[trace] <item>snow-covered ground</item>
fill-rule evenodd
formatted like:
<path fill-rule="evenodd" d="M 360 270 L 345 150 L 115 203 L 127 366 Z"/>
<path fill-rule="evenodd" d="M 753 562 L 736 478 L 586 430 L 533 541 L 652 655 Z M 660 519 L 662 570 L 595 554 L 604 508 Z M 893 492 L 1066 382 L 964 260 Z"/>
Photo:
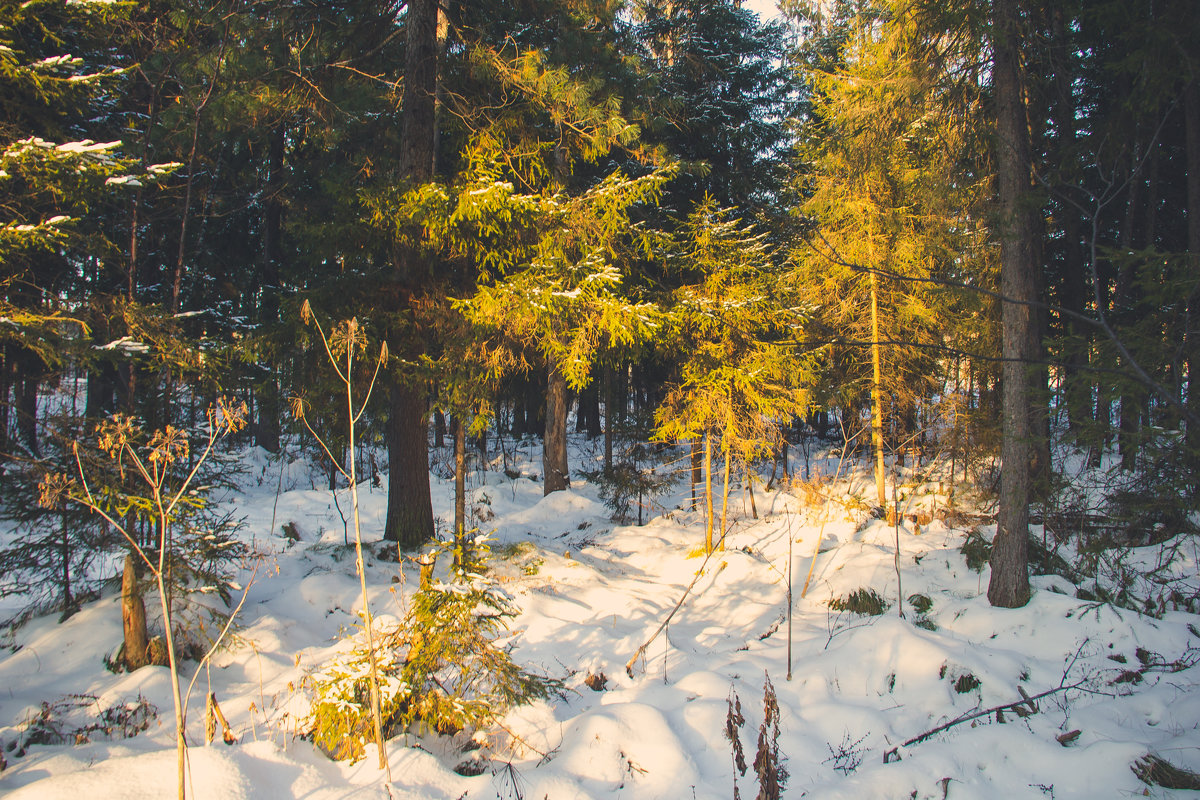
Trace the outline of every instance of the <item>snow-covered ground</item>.
<path fill-rule="evenodd" d="M 925 595 L 932 603 L 923 615 L 906 600 L 897 614 L 896 529 L 850 502 L 811 506 L 811 493 L 757 492 L 758 520 L 750 518 L 739 489 L 731 496 L 734 522 L 725 551 L 704 562 L 702 517 L 686 507 L 685 486 L 643 527 L 612 524 L 595 486 L 576 480 L 572 490 L 543 498 L 532 459 L 516 479 L 496 468 L 471 480 L 470 506 L 493 536 L 494 571 L 522 609 L 512 626 L 511 650 L 518 664 L 565 681 L 565 693 L 513 711 L 480 752 L 462 752 L 462 742 L 398 737 L 390 742 L 393 783 L 387 786 L 372 757 L 353 765 L 332 762 L 294 732 L 306 703 L 300 680 L 334 654 L 340 633 L 352 627 L 360 593 L 341 517 L 329 492 L 312 488 L 299 465 L 280 465 L 252 452 L 243 495 L 228 500 L 247 519 L 243 536 L 261 553 L 234 644 L 198 674 L 188 707 L 191 796 L 198 798 L 550 798 L 732 799 L 736 769 L 726 728 L 730 700 L 737 698 L 746 719 L 739 736 L 751 768 L 737 779 L 741 797 L 755 797 L 754 758 L 768 679 L 781 708 L 779 746 L 788 775 L 784 798 L 1102 798 L 1191 795 L 1142 784 L 1130 765 L 1152 752 L 1181 767 L 1200 770 L 1200 668 L 1187 668 L 1200 644 L 1200 618 L 1170 609 L 1159 619 L 1077 598 L 1063 577 L 1035 577 L 1032 602 L 1018 610 L 993 609 L 984 597 L 989 574 L 971 571 L 960 551 L 966 527 L 905 522 L 898 534 L 902 596 Z M 122 636 L 119 598 L 110 593 L 66 620 L 38 617 L 20 628 L 0 658 L 0 738 L 9 767 L 0 775 L 0 797 L 40 800 L 174 797 L 175 771 L 169 676 L 163 667 L 116 675 L 103 664 Z M 12 748 L 49 703 L 69 727 L 95 726 L 100 710 L 143 699 L 156 705 L 159 714 L 143 734 L 125 738 L 95 730 L 79 743 Z M 368 567 L 374 613 L 400 619 L 417 578 L 413 568 L 373 557 Z M 204 697 L 214 692 L 240 741 L 203 746 Z M 880 617 L 835 611 L 828 601 L 870 587 L 892 604 Z M 386 504 L 385 492 L 363 484 L 363 527 L 376 552 Z M 1022 692 L 1035 699 L 1014 710 L 987 714 L 906 746 L 902 743 L 967 713 L 1022 701 Z M 674 607 L 703 565 L 704 573 L 668 626 L 626 675 L 625 665 Z M 453 482 L 434 478 L 435 510 L 445 521 L 452 512 Z M 1170 573 L 1196 578 L 1196 549 L 1180 547 Z M 454 766 L 481 756 L 489 761 L 481 775 L 462 777 Z M 786 616 L 789 571 L 796 591 L 790 627 Z M 291 521 L 303 538 L 292 544 L 279 531 Z M 607 685 L 595 691 L 583 682 L 602 673 Z M 824 491 L 844 497 L 845 482 Z M 1153 564 L 1155 552 L 1134 554 Z M 812 567 L 807 596 L 799 594 Z"/>

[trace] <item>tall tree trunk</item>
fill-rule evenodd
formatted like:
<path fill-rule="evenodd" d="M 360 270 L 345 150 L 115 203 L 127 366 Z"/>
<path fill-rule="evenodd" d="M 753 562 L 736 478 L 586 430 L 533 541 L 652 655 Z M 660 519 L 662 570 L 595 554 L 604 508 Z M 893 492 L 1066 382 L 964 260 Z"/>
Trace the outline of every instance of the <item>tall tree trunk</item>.
<path fill-rule="evenodd" d="M 725 551 L 725 538 L 728 531 L 728 505 L 730 490 L 732 451 L 731 442 L 727 441 L 731 431 L 727 425 L 722 437 L 722 443 L 724 454 L 721 518 L 719 540 L 719 550 Z"/>
<path fill-rule="evenodd" d="M 19 369 L 15 386 L 15 402 L 17 417 L 17 429 L 19 438 L 31 454 L 36 457 L 40 455 L 37 429 L 38 413 L 38 389 L 44 369 L 43 361 L 35 354 L 26 350 L 17 361 Z"/>
<path fill-rule="evenodd" d="M 214 93 L 223 63 L 227 37 L 223 33 L 215 65 L 207 89 L 194 111 L 183 204 L 180 216 L 180 223 L 178 249 L 172 275 L 169 309 L 173 315 L 181 310 L 182 278 L 186 262 L 188 226 L 191 214 L 191 203 L 197 167 L 199 136 L 203 114 Z"/>
<path fill-rule="evenodd" d="M 60 555 L 61 577 L 63 597 L 63 614 L 71 614 L 75 609 L 75 603 L 71 587 L 71 573 L 70 569 L 71 555 L 71 527 L 68 520 L 66 513 L 60 515 Z"/>
<path fill-rule="evenodd" d="M 1185 353 L 1187 377 L 1187 406 L 1188 418 L 1185 424 L 1187 456 L 1191 469 L 1193 492 L 1200 494 L 1200 379 L 1200 289 L 1194 289 L 1187 303 L 1187 330 L 1185 336 Z M 1194 275 L 1200 275 L 1200 78 L 1193 78 L 1185 92 L 1186 152 L 1187 158 L 1187 245 Z"/>
<path fill-rule="evenodd" d="M 263 325 L 269 329 L 278 322 L 279 306 L 279 288 L 283 257 L 282 242 L 284 168 L 286 129 L 282 123 L 273 127 L 269 132 L 266 194 L 263 215 L 263 277 L 262 294 L 259 304 L 259 317 Z M 255 408 L 256 414 L 253 432 L 256 445 L 272 453 L 278 453 L 280 445 L 281 394 L 278 370 L 272 369 L 257 388 Z"/>
<path fill-rule="evenodd" d="M 613 380 L 613 368 L 607 365 L 603 368 L 604 392 L 605 396 L 604 401 L 604 469 L 606 473 L 611 473 L 613 466 L 613 442 L 616 404 Z"/>
<path fill-rule="evenodd" d="M 1033 243 L 1034 229 L 1030 215 L 1032 159 L 1019 62 L 1020 14 L 1015 0 L 995 0 L 992 6 L 993 74 L 997 124 L 996 178 L 1000 218 L 1002 318 L 1002 466 L 997 533 L 993 543 L 988 599 L 993 606 L 1020 607 L 1027 603 L 1030 595 L 1027 560 L 1031 455 L 1031 398 L 1028 362 L 1035 353 L 1036 322 L 1034 308 L 1036 284 Z"/>
<path fill-rule="evenodd" d="M 883 428 L 882 371 L 881 346 L 879 328 L 878 288 L 878 278 L 874 270 L 869 273 L 870 281 L 870 296 L 872 339 L 871 355 L 872 361 L 872 381 L 871 390 L 872 412 L 872 440 L 874 452 L 874 473 L 877 496 L 877 505 L 882 507 L 886 502 L 885 475 L 885 458 Z"/>
<path fill-rule="evenodd" d="M 418 388 L 402 383 L 394 383 L 390 391 L 390 413 L 386 431 L 389 448 L 388 504 L 384 534 L 385 539 L 396 542 L 404 549 L 416 549 L 433 537 L 434 529 L 429 480 L 428 450 L 425 394 Z"/>
<path fill-rule="evenodd" d="M 566 380 L 556 363 L 551 363 L 547 372 L 546 411 L 543 455 L 544 495 L 567 489 L 569 485 L 566 432 L 567 412 L 567 389 Z"/>
<path fill-rule="evenodd" d="M 713 553 L 713 538 L 714 518 L 713 495 L 712 456 L 712 431 L 706 431 L 704 435 L 704 460 L 706 513 L 705 518 L 705 546 L 706 554 Z"/>
<path fill-rule="evenodd" d="M 445 415 L 441 408 L 435 408 L 433 412 L 434 424 L 433 423 L 434 433 L 434 444 L 435 448 L 443 448 L 444 442 L 446 431 L 446 424 Z"/>
<path fill-rule="evenodd" d="M 455 462 L 454 537 L 457 552 L 458 566 L 462 566 L 470 559 L 468 558 L 465 530 L 466 427 L 463 422 L 461 411 L 453 414 L 451 425 L 453 433 Z"/>
<path fill-rule="evenodd" d="M 1092 401 L 1092 379 L 1085 371 L 1093 332 L 1075 319 L 1063 316 L 1059 321 L 1067 340 L 1063 360 L 1063 401 L 1066 408 L 1068 428 L 1077 441 L 1087 437 L 1095 413 Z M 1074 162 L 1077 146 L 1078 126 L 1073 84 L 1078 72 L 1073 54 L 1067 52 L 1071 45 L 1065 11 L 1061 7 L 1050 10 L 1050 23 L 1054 40 L 1063 44 L 1061 52 L 1064 63 L 1055 73 L 1054 82 L 1053 112 L 1057 157 L 1064 162 Z M 1058 211 L 1062 235 L 1062 270 L 1060 303 L 1065 309 L 1085 315 L 1090 294 L 1088 283 L 1084 235 L 1084 221 L 1080 213 L 1071 203 L 1061 202 Z M 1072 171 L 1066 170 L 1071 179 L 1075 177 Z"/>
<path fill-rule="evenodd" d="M 394 369 L 388 378 L 391 412 L 386 432 L 390 464 L 387 518 L 384 536 L 406 548 L 418 547 L 433 536 L 433 517 L 429 484 L 426 404 L 423 389 L 408 384 Z M 436 87 L 438 42 L 437 36 L 438 0 L 409 0 L 405 20 L 407 42 L 398 165 L 401 179 L 417 183 L 428 181 L 433 175 L 435 156 Z M 412 298 L 414 288 L 423 286 L 432 271 L 427 259 L 416 246 L 398 246 L 395 275 L 401 298 Z M 413 340 L 397 343 L 392 352 L 410 354 L 422 348 L 414 336 Z M 420 236 L 420 231 L 410 231 L 412 237 Z"/>
<path fill-rule="evenodd" d="M 14 345 L 2 345 L 0 349 L 0 458 L 7 457 L 10 453 L 10 411 L 12 407 L 10 396 L 14 381 Z"/>
<path fill-rule="evenodd" d="M 699 509 L 697 493 L 697 485 L 702 481 L 703 469 L 703 446 L 700 437 L 698 436 L 692 438 L 691 445 L 691 461 L 689 475 L 690 479 L 691 501 L 691 508 L 694 510 Z"/>
<path fill-rule="evenodd" d="M 1120 405 L 1118 419 L 1117 442 L 1121 466 L 1124 471 L 1132 471 L 1135 466 L 1138 447 L 1138 432 L 1141 404 L 1131 378 L 1121 381 Z M 1128 255 L 1133 249 L 1138 209 L 1142 206 L 1142 196 L 1143 182 L 1138 172 L 1142 155 L 1140 137 L 1135 137 L 1135 144 L 1131 155 L 1129 186 L 1124 218 L 1119 238 L 1120 253 Z M 1128 324 L 1133 318 L 1135 266 L 1131 258 L 1125 258 L 1120 264 L 1113 292 L 1113 317 L 1118 324 Z"/>

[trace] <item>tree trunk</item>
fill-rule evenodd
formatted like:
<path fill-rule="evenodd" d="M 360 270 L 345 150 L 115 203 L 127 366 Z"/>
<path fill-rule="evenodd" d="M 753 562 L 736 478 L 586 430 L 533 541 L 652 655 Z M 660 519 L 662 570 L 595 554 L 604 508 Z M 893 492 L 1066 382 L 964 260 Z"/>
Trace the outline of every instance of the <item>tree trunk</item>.
<path fill-rule="evenodd" d="M 603 369 L 604 383 L 604 413 L 605 417 L 603 434 L 604 438 L 604 469 L 606 473 L 610 473 L 613 467 L 613 441 L 615 417 L 614 418 L 616 404 L 613 383 L 613 369 L 606 365 Z"/>
<path fill-rule="evenodd" d="M 15 398 L 17 417 L 17 428 L 20 440 L 34 457 L 40 456 L 37 430 L 38 410 L 38 389 L 43 369 L 42 361 L 36 354 L 26 351 L 18 361 L 19 370 L 15 388 Z"/>
<path fill-rule="evenodd" d="M 706 512 L 705 519 L 705 546 L 706 554 L 713 552 L 713 537 L 714 519 L 713 496 L 712 461 L 712 435 L 710 431 L 706 431 L 704 435 L 704 459 Z"/>
<path fill-rule="evenodd" d="M 1122 470 L 1134 471 L 1138 447 L 1138 432 L 1141 404 L 1135 387 L 1130 385 L 1132 378 L 1126 378 L 1121 382 L 1120 405 L 1118 416 L 1117 443 Z M 1120 252 L 1127 255 L 1132 251 L 1138 210 L 1141 206 L 1142 181 L 1138 173 L 1138 166 L 1141 159 L 1140 139 L 1135 139 L 1130 168 L 1129 187 L 1124 218 L 1119 239 Z M 1127 258 L 1121 262 L 1113 292 L 1113 319 L 1119 324 L 1128 324 L 1133 318 L 1135 267 L 1131 259 Z"/>
<path fill-rule="evenodd" d="M 390 413 L 386 433 L 390 464 L 387 513 L 384 537 L 406 549 L 415 549 L 434 536 L 429 478 L 426 400 L 422 387 L 409 385 L 394 371 L 390 377 Z M 428 181 L 433 176 L 435 153 L 435 109 L 437 65 L 437 0 L 409 0 L 405 22 L 407 42 L 398 160 L 398 171 L 403 179 L 416 183 Z M 398 246 L 394 272 L 401 306 L 407 305 L 415 287 L 424 286 L 432 270 L 427 258 L 416 247 Z M 414 333 L 412 340 L 394 343 L 393 352 L 414 354 L 422 349 Z M 420 231 L 412 231 L 414 237 L 420 236 Z"/>
<path fill-rule="evenodd" d="M 435 408 L 433 413 L 434 419 L 434 444 L 435 448 L 443 448 L 446 431 L 446 422 L 444 412 L 439 408 Z"/>
<path fill-rule="evenodd" d="M 466 427 L 463 422 L 461 413 L 456 412 L 453 416 L 451 424 L 453 432 L 455 460 L 455 482 L 454 533 L 458 562 L 458 566 L 463 566 L 468 561 L 468 557 L 465 530 L 465 487 L 466 465 Z"/>
<path fill-rule="evenodd" d="M 1034 230 L 1030 216 L 1032 159 L 1019 59 L 1019 11 L 1015 0 L 995 0 L 992 9 L 993 45 L 993 78 L 997 119 L 996 178 L 1000 216 L 1002 320 L 1002 464 L 997 533 L 993 543 L 988 599 L 993 606 L 1020 607 L 1027 603 L 1030 595 L 1027 559 L 1031 456 L 1031 399 L 1028 362 L 1035 353 L 1033 343 L 1036 330 L 1034 307 L 1036 283 L 1033 244 Z"/>
<path fill-rule="evenodd" d="M 871 355 L 872 359 L 872 382 L 871 389 L 872 411 L 872 439 L 874 451 L 874 473 L 877 496 L 877 504 L 882 507 L 886 502 L 885 475 L 885 460 L 883 428 L 882 377 L 881 348 L 879 329 L 878 290 L 878 279 L 875 271 L 869 273 L 870 281 L 870 296 L 872 339 Z"/>
<path fill-rule="evenodd" d="M 283 216 L 284 167 L 286 128 L 281 124 L 273 127 L 269 133 L 268 152 L 268 173 L 263 218 L 263 284 L 259 312 L 261 323 L 269 329 L 278 323 L 280 273 L 282 265 L 282 244 L 281 240 Z M 253 431 L 255 444 L 272 453 L 279 453 L 280 439 L 281 393 L 277 371 L 272 369 L 256 390 L 256 419 Z"/>
<path fill-rule="evenodd" d="M 690 479 L 691 499 L 691 507 L 694 511 L 699 508 L 697 493 L 697 485 L 702 481 L 703 469 L 703 446 L 699 436 L 692 438 L 691 445 L 691 462 L 689 474 Z"/>
<path fill-rule="evenodd" d="M 719 550 L 725 551 L 725 539 L 728 529 L 728 504 L 730 488 L 732 451 L 731 442 L 726 440 L 730 433 L 728 426 L 722 437 L 722 443 L 724 451 L 723 486 L 720 535 L 719 537 Z"/>
<path fill-rule="evenodd" d="M 63 614 L 71 614 L 75 609 L 75 603 L 71 587 L 71 572 L 70 568 L 71 556 L 70 526 L 68 521 L 68 517 L 65 513 L 60 515 L 60 545 L 61 575 L 63 599 Z"/>
<path fill-rule="evenodd" d="M 13 406 L 10 402 L 10 395 L 14 381 L 14 363 L 13 346 L 0 346 L 0 457 L 7 457 L 10 453 L 10 410 Z"/>
<path fill-rule="evenodd" d="M 394 379 L 390 392 L 390 413 L 387 425 L 389 461 L 388 505 L 385 525 L 384 538 L 397 543 L 404 549 L 416 549 L 434 536 L 434 529 L 429 480 L 428 449 L 425 395 L 419 388 L 411 386 Z"/>
<path fill-rule="evenodd" d="M 138 578 L 136 554 L 127 552 L 124 563 L 122 579 L 122 616 L 124 640 L 123 657 L 126 669 L 131 672 L 149 663 L 147 655 L 149 640 L 147 629 L 145 606 Z"/>
<path fill-rule="evenodd" d="M 544 495 L 569 488 L 566 432 L 567 402 L 567 387 L 565 378 L 555 363 L 551 363 L 547 373 L 546 412 L 543 457 Z"/>
<path fill-rule="evenodd" d="M 1187 398 L 1186 407 L 1188 415 L 1185 425 L 1185 439 L 1188 462 L 1191 466 L 1193 493 L 1200 493 L 1200 379 L 1200 344 L 1197 333 L 1200 328 L 1200 291 L 1194 290 L 1187 303 L 1188 328 L 1185 337 L 1185 357 L 1187 368 Z M 1187 244 L 1194 274 L 1200 274 L 1200 78 L 1194 78 L 1185 91 L 1186 148 L 1187 162 Z"/>

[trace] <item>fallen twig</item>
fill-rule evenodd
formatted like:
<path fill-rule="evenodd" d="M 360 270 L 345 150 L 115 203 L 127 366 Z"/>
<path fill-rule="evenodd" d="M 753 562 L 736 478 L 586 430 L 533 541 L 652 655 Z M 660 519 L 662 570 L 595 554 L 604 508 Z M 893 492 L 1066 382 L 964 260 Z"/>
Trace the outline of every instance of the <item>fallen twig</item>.
<path fill-rule="evenodd" d="M 683 593 L 678 601 L 655 631 L 635 652 L 624 667 L 628 677 L 633 678 L 633 666 L 669 624 L 674 615 L 678 612 L 694 587 L 705 574 L 705 568 L 712 556 L 716 551 L 715 549 L 707 554 L 696 574 Z"/>
<path fill-rule="evenodd" d="M 963 723 L 995 714 L 1001 719 L 1004 711 L 1012 711 L 1020 716 L 1027 716 L 1038 711 L 1035 701 L 1043 698 L 1074 689 L 1082 689 L 1089 681 L 1088 677 L 1071 684 L 1061 685 L 1032 696 L 1019 689 L 1022 696 L 1019 700 L 968 713 L 911 738 L 899 745 L 884 752 L 884 764 L 900 760 L 899 750 L 927 740 L 937 734 Z"/>

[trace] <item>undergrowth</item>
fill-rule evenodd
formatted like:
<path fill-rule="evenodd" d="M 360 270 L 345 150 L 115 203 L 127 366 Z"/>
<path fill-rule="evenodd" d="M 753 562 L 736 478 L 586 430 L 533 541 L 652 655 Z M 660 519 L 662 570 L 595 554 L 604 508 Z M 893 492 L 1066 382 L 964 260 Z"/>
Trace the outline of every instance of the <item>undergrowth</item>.
<path fill-rule="evenodd" d="M 524 671 L 497 641 L 516 611 L 510 598 L 496 582 L 471 572 L 452 584 L 435 583 L 415 594 L 405 621 L 380 632 L 377 658 L 385 739 L 409 730 L 446 736 L 467 729 L 487 728 L 509 708 L 546 695 L 558 682 Z M 369 703 L 369 651 L 365 637 L 356 634 L 348 648 L 304 681 L 314 700 L 304 725 L 315 743 L 333 759 L 358 761 L 374 739 Z"/>
<path fill-rule="evenodd" d="M 847 611 L 865 616 L 878 616 L 884 614 L 891 605 L 872 588 L 864 587 L 856 590 L 844 598 L 832 598 L 828 604 L 830 608 L 836 611 Z"/>

